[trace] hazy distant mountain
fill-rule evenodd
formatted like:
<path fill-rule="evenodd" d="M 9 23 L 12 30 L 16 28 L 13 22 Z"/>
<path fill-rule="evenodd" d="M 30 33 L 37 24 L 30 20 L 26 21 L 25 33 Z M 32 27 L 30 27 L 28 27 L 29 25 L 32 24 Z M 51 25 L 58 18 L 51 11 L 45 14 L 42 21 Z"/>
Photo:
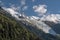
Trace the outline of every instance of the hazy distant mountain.
<path fill-rule="evenodd" d="M 52 28 L 56 33 L 60 34 L 60 30 L 59 32 L 60 28 L 60 23 L 56 23 L 49 21 L 43 21 Z"/>
<path fill-rule="evenodd" d="M 25 28 L 23 24 L 19 23 L 18 24 L 18 20 L 17 22 L 14 17 L 13 17 L 9 14 L 7 13 L 9 12 L 7 12 L 3 9 L 0 7 L 0 40 L 44 40 L 40 37 L 39 37 L 33 33 L 29 31 L 29 30 Z M 10 16 L 9 17 L 9 15 L 10 15 Z"/>
<path fill-rule="evenodd" d="M 24 14 L 19 14 L 18 12 L 16 12 L 14 10 L 11 9 L 7 10 L 3 8 L 3 9 L 0 7 L 0 20 L 1 22 L 0 22 L 1 25 L 0 26 L 2 29 L 0 30 L 1 35 L 0 36 L 1 36 L 1 39 L 3 39 L 4 40 L 5 39 L 5 40 L 59 40 L 59 37 L 57 36 L 57 33 L 54 31 L 54 29 L 52 28 L 52 24 L 50 25 L 50 24 L 48 24 L 49 22 L 48 23 L 42 22 L 42 21 L 38 20 L 33 17 L 26 16 Z M 13 11 L 13 15 L 12 12 L 9 11 Z M 56 25 L 53 23 L 53 25 Z M 2 36 L 1 35 L 2 35 Z"/>

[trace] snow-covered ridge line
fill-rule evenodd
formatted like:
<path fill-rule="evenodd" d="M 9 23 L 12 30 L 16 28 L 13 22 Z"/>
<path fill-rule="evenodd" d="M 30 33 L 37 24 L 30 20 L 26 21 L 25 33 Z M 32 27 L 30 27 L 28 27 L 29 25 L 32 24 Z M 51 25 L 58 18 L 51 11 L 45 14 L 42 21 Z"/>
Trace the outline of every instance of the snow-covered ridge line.
<path fill-rule="evenodd" d="M 21 14 L 17 12 L 10 8 L 6 9 L 8 8 L 2 8 L 4 9 L 8 12 L 14 17 L 18 20 L 21 21 L 25 21 L 30 23 L 34 25 L 36 25 L 37 28 L 42 30 L 46 33 L 49 33 L 53 35 L 56 35 L 55 31 L 50 27 L 40 20 L 39 21 L 37 20 L 41 18 L 33 16 L 31 17 L 26 16 L 23 14 Z"/>
<path fill-rule="evenodd" d="M 33 19 L 37 19 L 36 20 L 40 19 L 42 21 L 50 21 L 56 23 L 60 23 L 60 14 L 50 14 L 48 15 L 44 15 L 41 17 L 34 16 L 30 16 L 32 20 Z M 22 13 L 20 13 L 15 10 L 11 8 L 1 7 L 12 15 L 12 16 L 17 18 L 18 20 L 19 18 L 19 16 L 22 16 L 28 18 L 30 17 L 26 16 Z"/>
<path fill-rule="evenodd" d="M 33 20 L 29 19 L 30 23 L 34 25 L 36 25 L 37 28 L 42 30 L 46 33 L 49 33 L 53 35 L 56 35 L 56 32 L 50 27 L 43 22 L 41 21 Z"/>

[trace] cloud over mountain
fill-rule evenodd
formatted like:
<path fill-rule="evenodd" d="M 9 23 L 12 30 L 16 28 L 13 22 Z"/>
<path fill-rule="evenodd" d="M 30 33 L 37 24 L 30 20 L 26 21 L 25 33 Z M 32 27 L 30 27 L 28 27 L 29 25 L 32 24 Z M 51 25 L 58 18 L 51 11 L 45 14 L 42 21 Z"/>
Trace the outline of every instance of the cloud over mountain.
<path fill-rule="evenodd" d="M 21 14 L 18 14 L 20 13 L 14 10 L 15 9 L 3 7 L 4 10 L 11 14 L 11 16 L 15 17 L 18 21 L 19 19 L 18 15 L 21 16 Z"/>
<path fill-rule="evenodd" d="M 52 14 L 48 15 L 43 15 L 45 16 L 41 17 L 41 20 L 46 21 L 51 21 L 56 23 L 60 22 L 60 14 Z"/>
<path fill-rule="evenodd" d="M 34 12 L 40 13 L 37 15 L 42 15 L 46 13 L 47 11 L 47 6 L 45 5 L 35 5 L 34 7 L 33 5 Z"/>

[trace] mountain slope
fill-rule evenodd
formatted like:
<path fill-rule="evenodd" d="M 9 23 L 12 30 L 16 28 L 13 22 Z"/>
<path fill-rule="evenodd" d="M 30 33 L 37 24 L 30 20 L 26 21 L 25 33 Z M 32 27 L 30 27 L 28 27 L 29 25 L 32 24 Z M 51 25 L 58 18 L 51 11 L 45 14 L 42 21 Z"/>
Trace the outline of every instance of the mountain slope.
<path fill-rule="evenodd" d="M 1 38 L 1 39 L 5 40 L 3 39 L 10 40 L 58 40 L 58 38 L 57 37 L 50 34 L 49 32 L 50 28 L 52 31 L 53 32 L 54 32 L 50 27 L 43 23 L 43 22 L 35 20 L 34 18 L 34 20 L 26 17 L 27 16 L 21 16 L 18 14 L 14 14 L 14 16 L 11 15 L 10 12 L 5 11 L 5 10 L 0 8 L 0 16 L 1 24 L 0 22 L 1 30 L 1 36 L 0 34 Z M 47 28 L 47 34 L 46 32 L 46 28 Z M 43 25 L 43 30 L 42 28 Z M 36 37 L 36 35 L 37 35 L 37 36 Z M 46 27 L 46 26 L 47 26 L 47 27 Z"/>
<path fill-rule="evenodd" d="M 43 30 L 45 30 L 46 31 L 47 30 L 48 31 L 49 27 L 47 26 L 48 29 L 46 29 L 45 27 L 46 27 L 46 25 L 43 25 L 43 27 L 44 27 L 42 31 L 41 26 L 43 24 L 39 23 L 39 24 L 41 24 L 41 25 L 39 25 L 35 23 L 33 23 L 34 21 L 32 21 L 33 24 L 30 23 L 29 22 L 26 22 L 27 21 L 23 22 L 24 25 L 26 26 L 27 29 L 29 29 L 32 32 L 39 36 L 39 37 L 42 37 L 44 40 L 60 40 L 60 39 L 58 39 L 58 37 L 55 35 L 54 31 L 52 31 L 52 29 L 51 30 L 49 30 L 49 32 L 51 32 L 54 33 L 52 36 L 50 33 L 45 33 Z M 55 35 L 54 37 L 53 35 Z M 35 21 L 36 22 L 36 21 Z M 34 24 L 35 24 L 35 25 Z M 36 25 L 37 25 L 37 26 Z M 44 28 L 45 28 L 45 29 Z"/>
<path fill-rule="evenodd" d="M 48 21 L 44 21 L 45 23 L 46 24 L 50 26 L 56 33 L 60 34 L 60 23 L 56 23 Z"/>
<path fill-rule="evenodd" d="M 24 27 L 22 27 L 24 26 L 18 23 L 18 22 L 13 19 L 11 19 L 8 17 L 7 16 L 9 15 L 5 15 L 5 12 L 2 12 L 0 8 L 0 40 L 43 40 L 41 39 L 37 36 L 29 31 L 27 31 L 29 30 Z"/>

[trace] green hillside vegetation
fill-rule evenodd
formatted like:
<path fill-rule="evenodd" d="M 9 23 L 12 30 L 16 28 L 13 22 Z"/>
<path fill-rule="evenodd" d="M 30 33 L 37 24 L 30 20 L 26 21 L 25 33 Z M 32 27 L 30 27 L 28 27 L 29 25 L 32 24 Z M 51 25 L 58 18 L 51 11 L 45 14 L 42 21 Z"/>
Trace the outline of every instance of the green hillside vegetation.
<path fill-rule="evenodd" d="M 0 40 L 43 40 L 41 39 L 37 36 L 29 31 L 24 27 L 22 26 L 24 25 L 19 24 L 17 21 L 13 20 L 8 17 L 4 15 L 0 12 Z"/>

